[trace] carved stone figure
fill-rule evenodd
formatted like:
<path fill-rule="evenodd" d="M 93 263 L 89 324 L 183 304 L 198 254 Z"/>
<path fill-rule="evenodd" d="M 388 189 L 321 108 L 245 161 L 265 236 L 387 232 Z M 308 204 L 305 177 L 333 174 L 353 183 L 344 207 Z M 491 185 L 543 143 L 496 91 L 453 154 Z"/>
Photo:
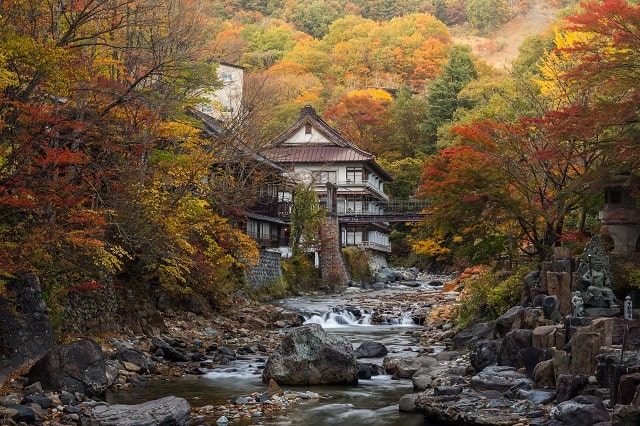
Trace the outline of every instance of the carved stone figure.
<path fill-rule="evenodd" d="M 611 277 L 609 271 L 609 260 L 599 236 L 594 236 L 587 245 L 580 261 L 577 273 L 578 287 L 584 303 L 585 316 L 610 316 L 619 314 L 620 312 L 616 297 L 611 288 Z"/>
<path fill-rule="evenodd" d="M 584 302 L 581 291 L 576 291 L 573 296 L 571 300 L 573 307 L 573 315 L 576 317 L 582 317 L 585 315 L 584 306 Z"/>

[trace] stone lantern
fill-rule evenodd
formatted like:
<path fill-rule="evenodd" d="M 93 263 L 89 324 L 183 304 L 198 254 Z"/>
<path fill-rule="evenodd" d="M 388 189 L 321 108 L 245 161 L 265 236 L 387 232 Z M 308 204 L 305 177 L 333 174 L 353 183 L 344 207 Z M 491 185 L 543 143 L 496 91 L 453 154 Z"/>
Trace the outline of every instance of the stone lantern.
<path fill-rule="evenodd" d="M 615 175 L 611 183 L 605 187 L 605 204 L 604 209 L 599 212 L 599 218 L 603 225 L 603 232 L 607 233 L 613 239 L 614 245 L 614 253 L 621 254 L 627 254 L 635 252 L 640 252 L 640 211 L 637 207 L 635 191 L 640 187 L 639 183 L 630 175 Z"/>

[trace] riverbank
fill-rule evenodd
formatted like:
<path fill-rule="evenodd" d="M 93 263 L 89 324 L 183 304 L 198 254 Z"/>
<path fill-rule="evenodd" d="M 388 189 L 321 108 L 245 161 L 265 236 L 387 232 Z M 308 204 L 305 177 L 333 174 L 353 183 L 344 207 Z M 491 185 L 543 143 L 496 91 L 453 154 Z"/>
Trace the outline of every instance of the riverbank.
<path fill-rule="evenodd" d="M 358 306 L 373 312 L 371 322 L 382 322 L 410 311 L 415 323 L 423 324 L 432 306 L 444 303 L 452 297 L 433 288 L 429 291 L 416 291 L 416 284 L 412 281 L 404 285 L 400 283 L 377 289 L 351 288 L 339 295 L 310 295 L 283 303 L 262 304 L 240 299 L 233 309 L 224 314 L 205 318 L 189 313 L 166 315 L 163 319 L 166 327 L 161 336 L 137 336 L 115 335 L 104 336 L 98 341 L 105 354 L 111 394 L 134 394 L 152 381 L 170 382 L 180 377 L 189 376 L 198 377 L 213 371 L 227 368 L 234 361 L 241 357 L 255 359 L 257 365 L 265 360 L 287 330 L 302 324 L 304 308 L 299 309 L 292 305 L 305 298 L 325 297 L 346 306 Z M 199 405 L 191 403 L 191 416 L 194 424 L 211 424 L 222 418 L 238 423 L 276 417 L 278 413 L 304 401 L 331 397 L 320 393 L 283 391 L 266 385 L 261 389 L 249 395 L 228 395 L 224 403 Z M 47 407 L 30 407 L 35 413 L 33 424 L 55 425 L 80 424 L 83 412 L 102 403 L 99 399 L 78 395 L 63 397 L 61 393 L 44 392 L 51 401 Z M 21 376 L 8 381 L 0 405 L 20 404 L 29 393 L 41 394 L 38 387 L 28 388 L 25 377 Z M 426 332 L 415 336 L 416 348 L 424 337 L 427 347 L 437 342 L 444 336 Z M 171 359 L 168 351 L 174 351 L 181 356 Z M 137 360 L 132 356 L 127 357 L 122 354 L 141 355 Z M 32 417 L 18 417 L 27 420 Z M 149 360 L 154 366 L 148 367 Z"/>

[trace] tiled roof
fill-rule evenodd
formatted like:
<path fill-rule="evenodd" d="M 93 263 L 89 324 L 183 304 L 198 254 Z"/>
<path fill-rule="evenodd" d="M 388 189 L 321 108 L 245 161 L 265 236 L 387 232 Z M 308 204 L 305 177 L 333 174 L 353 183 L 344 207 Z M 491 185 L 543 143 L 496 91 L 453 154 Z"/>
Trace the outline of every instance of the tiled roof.
<path fill-rule="evenodd" d="M 373 160 L 373 155 L 368 155 L 360 151 L 356 151 L 350 148 L 334 146 L 289 146 L 270 149 L 267 154 L 271 160 L 280 163 L 286 163 L 290 162 L 303 163 L 348 162 L 364 162 Z"/>

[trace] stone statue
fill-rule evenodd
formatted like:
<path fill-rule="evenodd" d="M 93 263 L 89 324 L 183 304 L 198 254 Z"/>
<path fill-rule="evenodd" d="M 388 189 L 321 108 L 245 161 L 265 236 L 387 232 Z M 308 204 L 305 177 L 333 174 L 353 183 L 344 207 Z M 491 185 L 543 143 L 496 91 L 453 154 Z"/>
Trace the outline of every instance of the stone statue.
<path fill-rule="evenodd" d="M 588 243 L 580 260 L 577 273 L 577 284 L 583 300 L 585 316 L 610 316 L 620 314 L 620 309 L 617 303 L 617 299 L 611 288 L 611 277 L 609 271 L 609 261 L 599 236 L 594 236 Z"/>
<path fill-rule="evenodd" d="M 573 296 L 571 300 L 573 307 L 573 315 L 576 317 L 584 317 L 585 313 L 584 308 L 584 302 L 581 291 L 576 291 Z"/>

